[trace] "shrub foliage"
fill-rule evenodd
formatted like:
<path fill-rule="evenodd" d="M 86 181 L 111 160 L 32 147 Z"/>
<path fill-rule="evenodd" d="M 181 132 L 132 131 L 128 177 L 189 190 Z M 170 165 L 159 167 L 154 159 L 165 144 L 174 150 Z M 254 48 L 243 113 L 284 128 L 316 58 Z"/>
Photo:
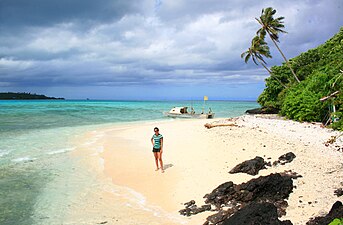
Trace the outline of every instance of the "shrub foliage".
<path fill-rule="evenodd" d="M 284 87 L 274 78 L 270 77 L 266 79 L 266 87 L 258 99 L 258 103 L 263 107 L 272 107 L 280 110 L 280 114 L 290 119 L 301 121 L 321 122 L 325 123 L 331 118 L 336 118 L 336 122 L 332 123 L 332 128 L 343 130 L 343 73 L 341 72 L 343 69 L 343 26 L 339 32 L 325 43 L 298 56 L 289 60 L 291 65 L 301 82 L 296 82 L 289 69 L 285 64 L 279 66 L 275 66 L 271 68 L 272 73 L 288 87 Z M 325 101 L 320 101 L 321 98 L 330 95 L 336 91 L 340 91 L 338 95 L 334 98 L 330 98 Z M 335 107 L 337 113 L 333 113 L 333 106 Z"/>

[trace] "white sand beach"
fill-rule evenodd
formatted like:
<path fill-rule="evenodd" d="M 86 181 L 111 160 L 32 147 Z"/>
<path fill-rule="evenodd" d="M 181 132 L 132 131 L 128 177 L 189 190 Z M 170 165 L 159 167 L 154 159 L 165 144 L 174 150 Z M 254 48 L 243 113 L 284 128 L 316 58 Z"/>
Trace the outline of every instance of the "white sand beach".
<path fill-rule="evenodd" d="M 194 199 L 199 206 L 204 204 L 203 196 L 224 182 L 231 181 L 238 184 L 263 175 L 291 170 L 303 176 L 303 177 L 293 181 L 295 186 L 288 200 L 287 215 L 280 220 L 290 219 L 294 224 L 305 224 L 310 217 L 325 214 L 329 211 L 333 203 L 338 200 L 343 201 L 343 197 L 334 196 L 334 190 L 343 187 L 343 153 L 337 150 L 338 146 L 342 147 L 343 135 L 333 144 L 327 146 L 323 145 L 332 137 L 341 133 L 320 127 L 320 124 L 300 123 L 286 120 L 273 116 L 255 116 L 247 115 L 234 119 L 236 126 L 226 126 L 209 129 L 204 127 L 204 123 L 233 123 L 227 119 L 203 120 L 180 120 L 126 124 L 100 129 L 84 135 L 81 139 L 76 140 L 77 150 L 72 153 L 74 157 L 78 157 L 87 169 L 95 173 L 98 181 L 92 189 L 80 191 L 80 202 L 73 204 L 67 219 L 76 223 L 91 224 L 101 223 L 112 224 L 181 224 L 199 225 L 205 223 L 205 218 L 216 212 L 205 212 L 189 217 L 179 215 L 178 210 L 183 209 L 183 203 Z M 297 157 L 290 163 L 262 170 L 255 176 L 240 173 L 234 174 L 228 173 L 235 165 L 258 155 L 272 162 L 287 152 L 293 152 Z M 164 146 L 163 159 L 166 173 L 156 172 L 150 139 L 155 126 L 159 127 L 161 133 L 164 137 Z"/>

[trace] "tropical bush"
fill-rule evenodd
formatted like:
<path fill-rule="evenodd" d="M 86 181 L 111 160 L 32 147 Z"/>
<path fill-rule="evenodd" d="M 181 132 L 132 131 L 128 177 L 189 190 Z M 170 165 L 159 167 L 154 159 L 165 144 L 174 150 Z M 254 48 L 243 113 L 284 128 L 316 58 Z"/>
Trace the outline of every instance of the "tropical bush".
<path fill-rule="evenodd" d="M 278 78 L 286 87 L 280 84 L 276 79 L 271 76 L 266 79 L 266 87 L 258 99 L 258 103 L 263 107 L 273 107 L 280 110 L 280 114 L 292 119 L 300 121 L 312 121 L 325 122 L 331 117 L 340 119 L 331 125 L 334 129 L 343 130 L 343 75 L 341 71 L 343 68 L 343 26 L 339 32 L 325 43 L 298 56 L 289 60 L 289 62 L 301 82 L 297 82 L 286 64 L 279 66 L 275 66 L 271 68 L 272 75 Z M 321 98 L 329 95 L 336 91 L 341 91 L 338 95 L 325 101 L 320 101 Z M 335 104 L 336 113 L 330 115 L 330 108 Z"/>
<path fill-rule="evenodd" d="M 311 122 L 318 121 L 325 122 L 321 120 L 323 120 L 328 112 L 328 108 L 329 102 L 327 101 L 323 103 L 319 99 L 324 96 L 329 92 L 325 88 L 330 79 L 329 75 L 322 73 L 318 73 L 301 82 L 301 83 L 289 89 L 286 93 L 282 103 L 281 108 L 280 114 L 288 118 L 293 119 L 299 121 L 309 121 Z"/>

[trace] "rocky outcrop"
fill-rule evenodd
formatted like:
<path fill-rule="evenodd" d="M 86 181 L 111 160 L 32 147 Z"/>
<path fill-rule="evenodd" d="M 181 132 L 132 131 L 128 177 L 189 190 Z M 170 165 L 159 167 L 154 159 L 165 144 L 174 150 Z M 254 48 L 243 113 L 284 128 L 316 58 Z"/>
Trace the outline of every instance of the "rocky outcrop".
<path fill-rule="evenodd" d="M 260 169 L 266 169 L 266 166 L 267 164 L 262 157 L 257 156 L 253 159 L 247 160 L 235 166 L 229 173 L 233 174 L 236 173 L 246 173 L 250 175 L 257 175 Z"/>
<path fill-rule="evenodd" d="M 267 176 L 262 176 L 241 184 L 237 185 L 230 181 L 221 184 L 210 193 L 204 196 L 206 205 L 198 207 L 193 200 L 189 202 L 185 203 L 185 208 L 179 211 L 181 215 L 188 216 L 211 210 L 218 212 L 206 218 L 204 225 L 218 224 L 219 225 L 224 224 L 266 224 L 285 225 L 293 224 L 289 221 L 281 221 L 277 218 L 285 215 L 288 204 L 285 200 L 293 190 L 293 183 L 292 179 L 296 179 L 302 176 L 290 170 L 281 173 L 271 174 Z M 272 166 L 271 162 L 267 162 L 261 157 L 257 156 L 253 159 L 247 160 L 235 166 L 229 173 L 246 173 L 252 175 L 257 175 L 261 169 L 266 169 Z M 273 166 L 284 165 L 293 161 L 296 157 L 294 153 L 289 152 L 279 157 L 273 164 Z M 269 210 L 258 209 L 258 207 L 264 207 Z M 246 221 L 241 223 L 237 223 L 237 221 Z M 258 223 L 258 221 L 263 221 L 262 223 Z"/>
<path fill-rule="evenodd" d="M 275 174 L 271 174 L 267 176 L 262 176 L 241 184 L 237 185 L 230 181 L 221 184 L 210 193 L 204 196 L 206 205 L 213 205 L 217 213 L 208 217 L 205 224 L 223 224 L 223 221 L 234 214 L 241 209 L 253 203 L 268 203 L 272 204 L 276 207 L 278 216 L 285 215 L 285 209 L 288 205 L 286 200 L 293 189 L 293 182 L 291 177 L 287 175 L 283 176 L 277 173 Z M 183 215 L 187 215 L 187 211 L 192 211 L 191 207 L 196 203 L 190 202 L 193 203 L 185 206 L 187 207 L 179 212 Z"/>
<path fill-rule="evenodd" d="M 256 203 L 254 202 L 244 207 L 238 211 L 232 216 L 223 221 L 223 225 L 261 225 L 259 224 L 268 225 L 292 225 L 292 224 L 289 220 L 285 221 L 280 221 L 278 218 L 277 209 L 273 204 L 269 203 Z"/>
<path fill-rule="evenodd" d="M 236 205 L 241 205 L 249 203 L 253 201 L 257 201 L 261 202 L 266 201 L 273 203 L 282 200 L 286 199 L 293 190 L 293 182 L 291 178 L 287 176 L 283 176 L 277 173 L 275 174 L 271 174 L 267 176 L 263 176 L 238 185 L 233 184 L 233 182 L 227 182 L 219 186 L 210 193 L 203 197 L 206 198 L 205 203 L 215 205 L 218 209 L 223 205 L 228 205 L 229 202 L 238 204 Z"/>
<path fill-rule="evenodd" d="M 343 218 L 343 207 L 342 202 L 338 201 L 334 203 L 330 211 L 326 216 L 322 217 L 316 217 L 305 224 L 308 225 L 327 225 L 335 219 L 338 218 Z"/>

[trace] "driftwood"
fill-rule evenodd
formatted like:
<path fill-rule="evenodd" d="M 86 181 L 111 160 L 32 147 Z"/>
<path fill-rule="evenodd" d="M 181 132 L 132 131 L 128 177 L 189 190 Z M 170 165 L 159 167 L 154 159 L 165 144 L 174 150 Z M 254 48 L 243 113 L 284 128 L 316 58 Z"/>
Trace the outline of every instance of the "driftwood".
<path fill-rule="evenodd" d="M 225 126 L 232 126 L 237 127 L 238 125 L 233 123 L 229 123 L 219 124 L 212 124 L 206 123 L 204 126 L 209 129 L 211 128 Z"/>
<path fill-rule="evenodd" d="M 320 101 L 325 101 L 329 99 L 330 98 L 335 97 L 341 92 L 338 91 L 336 91 L 331 94 L 320 99 Z"/>
<path fill-rule="evenodd" d="M 340 134 L 335 136 L 330 136 L 332 137 L 328 139 L 328 140 L 323 144 L 327 147 L 335 143 L 336 143 L 337 139 L 341 136 L 343 135 L 343 133 Z M 338 151 L 343 150 L 343 146 L 339 146 L 339 144 L 334 147 L 336 147 Z"/>

